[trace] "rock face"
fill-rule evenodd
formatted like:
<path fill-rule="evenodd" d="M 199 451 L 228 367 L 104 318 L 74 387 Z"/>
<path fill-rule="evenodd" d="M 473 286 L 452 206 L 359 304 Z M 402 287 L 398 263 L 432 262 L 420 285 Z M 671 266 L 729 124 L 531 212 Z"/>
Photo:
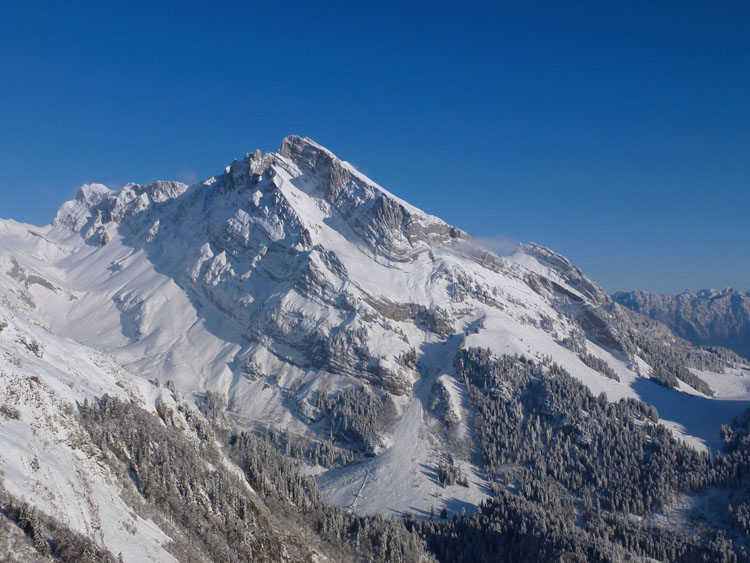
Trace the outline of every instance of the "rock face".
<path fill-rule="evenodd" d="M 308 138 L 288 137 L 276 154 L 249 153 L 242 161 L 234 161 L 222 175 L 191 187 L 170 181 L 145 186 L 130 184 L 116 192 L 87 188 L 61 210 L 53 225 L 72 228 L 92 246 L 104 246 L 118 231 L 128 246 L 145 250 L 151 262 L 168 271 L 193 302 L 216 311 L 245 341 L 261 343 L 266 351 L 301 369 L 324 369 L 333 374 L 357 377 L 401 395 L 408 390 L 417 374 L 399 366 L 367 344 L 370 339 L 389 339 L 391 353 L 409 349 L 401 336 L 391 333 L 387 324 L 390 316 L 377 305 L 385 301 L 377 287 L 350 274 L 345 264 L 346 254 L 353 252 L 362 256 L 355 264 L 363 275 L 362 262 L 388 263 L 375 269 L 398 269 L 398 264 L 413 265 L 435 248 L 454 245 L 468 238 L 466 234 L 394 197 Z M 414 321 L 420 311 L 430 331 L 445 334 L 448 311 L 431 315 L 426 302 L 422 307 L 395 302 L 390 317 L 411 310 L 403 320 Z M 114 300 L 124 315 L 123 302 L 133 302 L 131 293 L 118 293 Z M 255 356 L 255 352 L 244 350 L 240 356 Z M 140 329 L 127 331 L 141 337 Z M 132 314 L 125 318 L 132 326 Z"/>
<path fill-rule="evenodd" d="M 681 337 L 697 345 L 726 347 L 745 357 L 750 357 L 750 292 L 731 289 L 725 289 L 720 291 L 708 289 L 695 292 L 685 292 L 675 295 L 653 293 L 639 290 L 628 293 L 619 292 L 612 297 L 615 301 L 635 311 L 648 316 L 665 324 Z"/>
<path fill-rule="evenodd" d="M 579 295 L 571 294 L 574 299 L 587 300 L 596 305 L 607 305 L 611 300 L 608 295 L 598 286 L 585 276 L 581 270 L 570 263 L 568 259 L 549 249 L 533 243 L 520 245 L 520 252 L 536 258 L 541 263 L 549 266 L 561 276 L 565 283 L 578 291 Z M 563 286 L 558 285 L 558 289 L 562 289 Z"/>
<path fill-rule="evenodd" d="M 210 179 L 187 186 L 181 183 L 129 184 L 117 192 L 100 185 L 85 185 L 75 199 L 63 205 L 52 224 L 41 228 L 0 221 L 0 294 L 5 307 L 54 333 L 106 352 L 129 371 L 149 380 L 169 381 L 179 393 L 199 403 L 208 391 L 225 397 L 227 413 L 235 428 L 270 434 L 289 453 L 305 460 L 328 498 L 352 510 L 387 514 L 455 501 L 475 506 L 488 490 L 473 434 L 473 415 L 466 384 L 456 372 L 454 360 L 461 351 L 480 348 L 498 356 L 520 357 L 564 368 L 597 395 L 604 393 L 608 399 L 664 397 L 651 391 L 650 377 L 676 389 L 663 392 L 722 396 L 726 379 L 713 376 L 727 367 L 727 357 L 694 349 L 663 325 L 615 303 L 566 258 L 542 246 L 529 243 L 507 258 L 482 250 L 463 232 L 401 200 L 310 139 L 286 137 L 277 153 L 249 153 Z M 678 423 L 693 444 L 712 446 L 717 431 Z M 430 476 L 449 458 L 451 472 L 468 476 L 467 483 L 444 486 Z M 744 371 L 737 367 L 737 381 L 744 381 Z"/>

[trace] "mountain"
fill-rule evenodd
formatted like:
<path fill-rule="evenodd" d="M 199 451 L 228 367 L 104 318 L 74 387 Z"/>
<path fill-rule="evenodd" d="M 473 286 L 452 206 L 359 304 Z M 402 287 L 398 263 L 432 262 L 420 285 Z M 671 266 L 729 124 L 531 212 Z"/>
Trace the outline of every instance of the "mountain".
<path fill-rule="evenodd" d="M 709 289 L 694 292 L 686 291 L 676 295 L 655 293 L 639 290 L 627 293 L 621 292 L 614 294 L 613 299 L 624 306 L 664 323 L 679 336 L 699 346 L 720 346 L 728 348 L 745 357 L 750 357 L 750 292 L 728 288 L 720 291 Z"/>
<path fill-rule="evenodd" d="M 573 553 L 654 556 L 682 544 L 707 557 L 737 551 L 717 540 L 729 525 L 714 526 L 700 538 L 684 539 L 677 517 L 656 522 L 655 511 L 691 504 L 709 486 L 730 498 L 738 487 L 720 479 L 744 459 L 742 413 L 750 404 L 750 366 L 728 350 L 695 348 L 660 323 L 618 304 L 567 259 L 544 246 L 525 244 L 507 258 L 485 250 L 467 234 L 401 200 L 310 139 L 291 136 L 273 154 L 249 153 L 210 179 L 190 185 L 168 181 L 113 190 L 99 184 L 85 185 L 46 227 L 0 220 L 0 320 L 33 328 L 33 342 L 56 348 L 59 358 L 94 357 L 105 373 L 80 365 L 37 370 L 32 339 L 6 329 L 8 373 L 38 378 L 53 390 L 65 385 L 64 400 L 39 413 L 0 423 L 0 440 L 23 452 L 36 450 L 4 429 L 20 421 L 55 420 L 62 412 L 89 442 L 63 467 L 54 451 L 38 461 L 62 475 L 89 471 L 86 460 L 107 459 L 110 505 L 135 500 L 151 531 L 132 532 L 133 542 L 150 533 L 148 558 L 205 558 L 212 545 L 237 546 L 221 534 L 242 524 L 257 542 L 244 547 L 287 554 L 289 561 L 312 556 L 288 529 L 305 530 L 320 560 L 383 557 L 387 560 L 428 560 L 422 540 L 439 560 L 472 560 L 452 542 L 457 530 L 512 560 L 517 541 L 538 543 L 537 561 Z M 110 552 L 137 559 L 120 541 L 88 524 L 93 516 L 73 517 L 66 502 L 49 503 L 31 465 L 2 458 L 6 490 Z M 250 483 L 242 514 L 263 514 L 265 519 L 237 516 L 205 475 L 220 467 L 241 477 L 232 492 Z M 215 498 L 213 516 L 226 515 L 225 527 L 197 525 L 185 507 L 201 498 Z M 155 466 L 143 445 L 153 439 L 159 451 L 179 452 L 201 471 L 182 477 L 172 456 Z M 20 412 L 36 400 L 34 393 L 9 394 L 4 400 Z M 102 505 L 83 484 L 72 493 L 80 506 Z M 731 464 L 717 470 L 708 454 L 733 447 Z M 647 523 L 663 527 L 661 539 L 639 547 Z M 45 444 L 65 443 L 52 429 L 42 437 Z M 540 507 L 553 501 L 560 504 L 548 518 Z M 324 502 L 302 475 L 314 476 Z M 188 493 L 168 501 L 171 488 Z M 14 367 L 19 352 L 31 362 Z M 394 522 L 379 517 L 407 516 Z"/>
<path fill-rule="evenodd" d="M 222 452 L 214 430 L 222 430 L 221 415 L 204 408 L 201 413 L 169 385 L 160 387 L 125 371 L 104 354 L 53 334 L 0 305 L 0 330 L 0 442 L 2 446 L 0 485 L 0 543 L 3 555 L 11 561 L 259 561 L 334 561 L 364 559 L 379 553 L 379 547 L 370 548 L 371 535 L 378 534 L 391 539 L 389 560 L 430 561 L 421 543 L 401 526 L 347 515 L 323 501 L 315 489 L 266 443 L 243 436 L 231 455 Z M 329 533 L 319 533 L 315 527 L 338 517 L 350 526 L 355 522 L 365 533 L 356 547 Z M 308 518 L 279 512 L 276 503 L 288 502 Z M 261 480 L 273 484 L 273 492 L 260 491 Z"/>

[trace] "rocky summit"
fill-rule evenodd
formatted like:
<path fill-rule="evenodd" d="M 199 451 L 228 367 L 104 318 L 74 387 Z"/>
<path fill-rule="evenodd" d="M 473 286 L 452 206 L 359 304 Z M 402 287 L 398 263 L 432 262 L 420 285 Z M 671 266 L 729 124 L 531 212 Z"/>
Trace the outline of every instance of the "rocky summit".
<path fill-rule="evenodd" d="M 83 186 L 46 227 L 0 220 L 0 462 L 7 551 L 44 557 L 62 552 L 128 560 L 226 560 L 383 561 L 474 560 L 451 537 L 476 538 L 490 553 L 512 556 L 524 541 L 534 561 L 570 556 L 619 558 L 677 553 L 742 556 L 745 504 L 728 474 L 742 474 L 748 422 L 741 416 L 750 403 L 750 369 L 745 360 L 727 349 L 694 347 L 709 333 L 713 343 L 733 347 L 736 335 L 717 320 L 740 314 L 734 295 L 716 295 L 707 310 L 702 296 L 657 299 L 644 294 L 611 297 L 564 257 L 537 244 L 523 244 L 509 257 L 486 250 L 464 232 L 398 198 L 310 139 L 290 136 L 276 153 L 249 153 L 216 176 L 191 185 L 165 181 L 113 190 L 98 184 Z M 722 522 L 693 535 L 684 525 L 688 518 L 710 522 L 709 510 L 722 510 Z M 712 460 L 719 449 L 735 456 L 723 466 Z"/>

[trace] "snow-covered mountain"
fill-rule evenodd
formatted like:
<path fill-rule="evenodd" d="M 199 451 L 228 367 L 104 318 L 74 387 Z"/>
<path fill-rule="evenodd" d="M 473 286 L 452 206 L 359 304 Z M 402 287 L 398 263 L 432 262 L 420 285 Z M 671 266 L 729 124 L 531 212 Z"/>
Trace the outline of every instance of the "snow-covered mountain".
<path fill-rule="evenodd" d="M 0 350 L 0 429 L 2 484 L 6 492 L 29 502 L 40 511 L 54 515 L 66 526 L 109 547 L 114 553 L 141 550 L 147 560 L 175 560 L 161 547 L 168 539 L 154 523 L 132 513 L 119 494 L 116 475 L 91 455 L 93 444 L 74 416 L 76 404 L 106 394 L 116 397 L 132 398 L 151 410 L 164 401 L 174 402 L 167 390 L 154 388 L 147 380 L 131 376 L 103 354 L 64 338 L 53 335 L 0 305 Z"/>
<path fill-rule="evenodd" d="M 695 292 L 687 291 L 677 294 L 661 294 L 639 290 L 627 293 L 620 292 L 613 295 L 613 299 L 619 303 L 640 313 L 662 322 L 681 337 L 697 345 L 708 346 L 721 346 L 731 349 L 745 357 L 750 357 L 750 292 L 729 288 L 722 290 L 705 289 Z"/>
<path fill-rule="evenodd" d="M 23 342 L 41 342 L 55 362 L 40 370 L 46 401 L 81 402 L 84 397 L 136 395 L 145 408 L 154 410 L 165 389 L 151 384 L 170 381 L 177 395 L 199 404 L 208 391 L 227 396 L 229 418 L 236 429 L 268 433 L 290 454 L 304 459 L 327 499 L 358 512 L 392 514 L 446 506 L 450 511 L 473 506 L 490 494 L 485 471 L 478 453 L 466 383 L 456 370 L 456 353 L 481 347 L 497 357 L 519 355 L 548 366 L 552 361 L 609 402 L 635 397 L 657 407 L 665 425 L 698 449 L 718 449 L 719 427 L 750 405 L 750 369 L 730 354 L 697 350 L 661 325 L 618 305 L 564 257 L 536 244 L 523 245 L 510 257 L 501 257 L 480 247 L 464 232 L 404 202 L 310 139 L 287 137 L 277 153 L 253 153 L 231 163 L 222 174 L 192 185 L 166 181 L 111 190 L 99 184 L 83 186 L 74 200 L 64 204 L 51 224 L 43 228 L 0 220 L 0 319 L 21 323 L 0 336 L 9 347 L 0 374 L 21 387 L 41 362 Z M 0 420 L 0 439 L 20 452 L 1 459 L 8 489 L 58 515 L 52 504 L 68 502 L 58 487 L 44 503 L 29 478 L 34 473 L 26 459 L 35 456 L 52 466 L 75 453 L 64 448 L 63 424 L 47 430 L 48 451 L 29 446 L 30 426 L 8 433 L 17 422 Z M 84 511 L 77 529 L 86 531 L 93 513 Z M 54 418 L 62 408 L 50 407 L 42 418 Z M 448 464 L 459 479 L 441 478 Z M 157 557 L 159 529 L 154 528 L 153 554 Z M 100 353 L 112 358 L 97 368 Z M 22 367 L 10 368 L 20 352 Z"/>

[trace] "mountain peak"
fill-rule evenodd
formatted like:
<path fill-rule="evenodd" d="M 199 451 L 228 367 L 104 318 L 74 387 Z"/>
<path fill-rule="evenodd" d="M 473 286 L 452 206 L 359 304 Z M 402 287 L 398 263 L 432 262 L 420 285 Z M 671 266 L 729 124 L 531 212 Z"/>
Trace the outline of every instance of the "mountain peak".
<path fill-rule="evenodd" d="M 84 184 L 78 191 L 75 197 L 75 200 L 90 206 L 94 206 L 113 191 L 105 185 L 98 183 L 92 183 L 90 184 Z"/>
<path fill-rule="evenodd" d="M 95 183 L 85 184 L 78 190 L 74 199 L 64 203 L 58 211 L 52 223 L 53 226 L 62 225 L 66 226 L 74 230 L 79 230 L 87 221 L 90 216 L 92 208 L 99 204 L 107 197 L 115 192 L 103 184 Z"/>
<path fill-rule="evenodd" d="M 322 192 L 326 200 L 333 204 L 352 179 L 353 167 L 337 158 L 332 152 L 310 139 L 297 136 L 288 136 L 282 141 L 278 154 L 296 166 L 302 174 L 308 176 L 306 184 Z M 374 182 L 366 179 L 368 184 L 375 186 Z"/>
<path fill-rule="evenodd" d="M 45 332 L 67 337 L 115 355 L 116 362 L 142 377 L 171 382 L 167 388 L 141 382 L 145 401 L 165 424 L 182 420 L 177 403 L 156 402 L 176 391 L 205 407 L 211 418 L 241 430 L 268 434 L 269 441 L 303 458 L 328 498 L 354 512 L 392 514 L 414 509 L 426 516 L 434 503 L 471 508 L 487 496 L 497 478 L 525 479 L 546 457 L 486 458 L 474 452 L 506 452 L 523 457 L 553 435 L 552 453 L 568 448 L 589 467 L 600 467 L 601 453 L 630 443 L 629 460 L 651 459 L 642 444 L 677 445 L 655 426 L 659 413 L 669 417 L 676 435 L 700 447 L 720 448 L 718 427 L 750 402 L 750 372 L 740 360 L 723 352 L 694 349 L 661 324 L 611 302 L 605 293 L 567 258 L 538 244 L 521 245 L 511 257 L 499 257 L 472 243 L 463 232 L 397 198 L 313 140 L 292 135 L 283 140 L 278 152 L 250 152 L 205 182 L 129 184 L 118 190 L 89 184 L 64 205 L 52 229 L 0 223 L 0 387 L 17 388 L 31 406 L 48 384 L 74 401 L 83 394 L 131 396 L 129 380 L 114 369 L 98 374 L 99 360 Z M 0 460 L 10 481 L 47 501 L 27 458 L 9 455 Z M 36 425 L 36 411 L 18 409 L 21 418 L 4 422 L 16 397 L 0 392 L 0 421 L 4 431 L 12 424 Z M 712 299 L 721 319 L 744 318 L 737 298 Z M 553 489 L 574 499 L 595 482 L 570 488 L 546 474 Z M 28 442 L 41 455 L 56 433 Z M 565 475 L 568 462 L 554 454 L 555 475 Z M 623 489 L 635 491 L 634 505 L 645 499 L 632 482 Z M 52 401 L 43 413 L 55 418 L 60 410 Z M 712 326 L 713 320 L 696 304 L 695 311 Z M 638 406 L 638 398 L 650 399 L 655 409 Z M 524 431 L 524 419 L 541 425 Z M 79 420 L 77 409 L 61 420 Z M 671 454 L 660 461 L 671 472 Z M 15 319 L 29 317 L 21 332 Z M 0 434 L 0 447 L 7 449 L 8 437 Z M 586 478 L 609 479 L 609 471 Z M 511 461 L 511 473 L 496 469 Z M 617 482 L 606 493 L 620 495 Z"/>
<path fill-rule="evenodd" d="M 284 138 L 278 151 L 278 155 L 282 156 L 290 161 L 303 171 L 321 171 L 334 167 L 340 170 L 344 167 L 342 161 L 331 151 L 309 138 L 292 135 Z"/>
<path fill-rule="evenodd" d="M 295 154 L 300 154 L 306 152 L 315 151 L 325 153 L 334 158 L 336 157 L 332 152 L 318 143 L 308 137 L 301 137 L 297 135 L 289 135 L 283 139 L 278 152 L 283 156 L 290 157 Z"/>

